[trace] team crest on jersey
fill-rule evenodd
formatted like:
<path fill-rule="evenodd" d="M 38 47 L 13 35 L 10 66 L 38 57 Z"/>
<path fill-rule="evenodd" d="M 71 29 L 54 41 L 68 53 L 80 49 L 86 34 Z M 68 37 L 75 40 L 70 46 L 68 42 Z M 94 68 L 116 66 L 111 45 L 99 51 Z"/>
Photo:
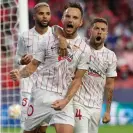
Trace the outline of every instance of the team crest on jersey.
<path fill-rule="evenodd" d="M 67 56 L 61 57 L 63 56 L 58 56 L 58 61 L 65 60 L 65 59 L 69 61 L 67 62 L 71 62 L 73 58 L 73 55 L 69 55 Z"/>

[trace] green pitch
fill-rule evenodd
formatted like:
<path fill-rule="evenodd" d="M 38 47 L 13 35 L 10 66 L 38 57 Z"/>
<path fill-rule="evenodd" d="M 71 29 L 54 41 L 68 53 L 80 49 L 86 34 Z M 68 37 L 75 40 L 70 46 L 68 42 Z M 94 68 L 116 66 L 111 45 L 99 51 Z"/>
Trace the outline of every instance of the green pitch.
<path fill-rule="evenodd" d="M 133 133 L 133 125 L 127 125 L 123 126 L 101 126 L 99 129 L 99 133 Z M 1 131 L 1 133 L 20 133 L 20 129 L 18 128 L 12 129 L 14 128 L 2 128 Z M 53 127 L 49 127 L 47 130 L 47 133 L 56 133 Z"/>

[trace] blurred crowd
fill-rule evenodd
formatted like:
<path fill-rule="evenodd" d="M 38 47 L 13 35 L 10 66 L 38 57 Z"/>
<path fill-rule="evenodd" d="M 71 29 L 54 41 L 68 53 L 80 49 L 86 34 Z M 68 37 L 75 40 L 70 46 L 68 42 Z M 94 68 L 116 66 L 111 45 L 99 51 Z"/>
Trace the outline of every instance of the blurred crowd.
<path fill-rule="evenodd" d="M 29 12 L 29 28 L 31 28 L 34 26 L 34 22 L 32 17 L 33 9 L 34 5 L 39 2 L 41 1 L 48 2 L 51 8 L 52 12 L 52 19 L 50 24 L 51 26 L 55 24 L 58 25 L 62 26 L 61 21 L 62 14 L 64 5 L 69 2 L 80 2 L 84 10 L 84 22 L 82 27 L 80 28 L 79 33 L 81 36 L 85 36 L 89 38 L 89 26 L 90 22 L 93 18 L 97 16 L 99 17 L 103 17 L 107 19 L 109 23 L 109 30 L 108 37 L 105 44 L 108 48 L 113 50 L 116 54 L 118 59 L 118 76 L 117 81 L 121 80 L 122 81 L 128 81 L 128 80 L 133 78 L 133 24 L 133 0 L 28 0 Z M 17 43 L 18 31 L 18 21 L 16 15 L 18 11 L 15 5 L 18 0 L 11 0 L 10 4 L 4 4 L 0 7 L 2 7 L 0 11 L 2 15 L 1 20 L 1 28 L 2 26 L 1 35 L 1 48 L 2 54 L 1 54 L 3 59 L 2 62 L 2 72 L 4 68 L 4 66 L 3 68 L 5 62 L 7 63 L 4 58 L 6 56 L 11 57 L 11 54 L 15 51 Z M 13 45 L 12 41 L 10 40 L 15 40 Z M 11 68 L 9 69 L 6 70 L 8 73 Z M 9 8 L 7 8 L 11 6 L 13 7 Z M 12 61 L 11 59 L 10 62 Z"/>

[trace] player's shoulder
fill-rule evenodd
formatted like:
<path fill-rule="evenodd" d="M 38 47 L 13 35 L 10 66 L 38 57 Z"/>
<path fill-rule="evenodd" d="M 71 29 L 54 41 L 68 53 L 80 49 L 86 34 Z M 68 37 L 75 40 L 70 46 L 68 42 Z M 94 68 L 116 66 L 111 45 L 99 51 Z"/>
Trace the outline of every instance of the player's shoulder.
<path fill-rule="evenodd" d="M 90 49 L 86 41 L 85 42 L 85 37 L 78 36 L 77 38 L 79 39 L 77 39 L 75 44 L 79 47 L 81 51 L 85 51 L 90 50 Z"/>
<path fill-rule="evenodd" d="M 108 53 L 109 57 L 110 60 L 114 59 L 117 60 L 117 56 L 116 56 L 115 52 L 104 46 L 104 52 Z"/>
<path fill-rule="evenodd" d="M 52 28 L 53 27 L 48 27 L 48 30 L 45 34 L 45 35 L 42 40 L 48 43 L 52 43 L 53 41 L 58 40 L 53 33 Z"/>
<path fill-rule="evenodd" d="M 24 32 L 20 34 L 20 37 L 26 38 L 30 36 L 33 36 L 34 32 L 34 27 L 30 29 L 25 31 Z"/>
<path fill-rule="evenodd" d="M 115 52 L 104 46 L 104 51 L 109 53 L 110 54 L 115 55 Z"/>

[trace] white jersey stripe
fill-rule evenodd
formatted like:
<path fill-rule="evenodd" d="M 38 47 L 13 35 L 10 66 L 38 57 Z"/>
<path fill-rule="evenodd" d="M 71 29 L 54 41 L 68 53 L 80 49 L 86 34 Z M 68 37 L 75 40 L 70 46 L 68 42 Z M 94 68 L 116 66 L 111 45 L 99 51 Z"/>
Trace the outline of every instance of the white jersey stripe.
<path fill-rule="evenodd" d="M 42 79 L 40 88 L 42 88 L 43 84 L 43 77 Z M 50 38 L 50 33 L 48 36 L 48 41 L 47 39 L 48 43 L 49 44 Z M 43 76 L 42 77 L 46 76 L 45 75 L 44 71 L 43 73 Z M 48 81 L 47 80 L 46 87 L 47 88 Z M 49 45 L 48 45 L 48 46 L 49 46 Z"/>

